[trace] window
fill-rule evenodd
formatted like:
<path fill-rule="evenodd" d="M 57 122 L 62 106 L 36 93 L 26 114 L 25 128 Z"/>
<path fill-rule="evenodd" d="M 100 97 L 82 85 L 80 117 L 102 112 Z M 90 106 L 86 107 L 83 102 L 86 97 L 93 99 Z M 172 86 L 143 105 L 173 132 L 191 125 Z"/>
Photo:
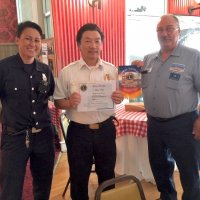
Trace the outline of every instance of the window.
<path fill-rule="evenodd" d="M 52 33 L 52 28 L 51 13 L 51 0 L 43 0 L 43 6 L 44 20 L 45 36 L 45 38 L 51 38 L 53 34 Z"/>

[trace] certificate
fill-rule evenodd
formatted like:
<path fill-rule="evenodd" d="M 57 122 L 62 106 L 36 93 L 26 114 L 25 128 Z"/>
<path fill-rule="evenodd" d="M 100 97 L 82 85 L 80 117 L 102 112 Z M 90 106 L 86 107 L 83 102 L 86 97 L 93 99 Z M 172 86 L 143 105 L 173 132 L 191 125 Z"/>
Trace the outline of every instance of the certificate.
<path fill-rule="evenodd" d="M 81 97 L 81 101 L 77 108 L 77 111 L 83 112 L 88 111 L 95 111 L 110 110 L 114 109 L 115 105 L 112 99 L 111 98 L 112 92 L 116 90 L 116 81 L 105 81 L 107 82 L 88 83 L 80 83 L 79 86 L 80 92 L 79 90 Z"/>

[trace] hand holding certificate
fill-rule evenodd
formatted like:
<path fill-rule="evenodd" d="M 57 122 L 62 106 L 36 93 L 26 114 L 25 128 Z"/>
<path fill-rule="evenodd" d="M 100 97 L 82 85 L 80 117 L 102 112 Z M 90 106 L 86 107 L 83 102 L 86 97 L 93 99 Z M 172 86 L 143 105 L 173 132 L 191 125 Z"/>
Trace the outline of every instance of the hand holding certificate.
<path fill-rule="evenodd" d="M 115 108 L 115 105 L 112 99 L 111 98 L 112 92 L 116 90 L 116 81 L 105 81 L 107 82 L 88 83 L 80 83 L 80 89 L 81 101 L 77 108 L 77 110 L 81 112 L 86 111 L 95 111 L 110 110 Z"/>

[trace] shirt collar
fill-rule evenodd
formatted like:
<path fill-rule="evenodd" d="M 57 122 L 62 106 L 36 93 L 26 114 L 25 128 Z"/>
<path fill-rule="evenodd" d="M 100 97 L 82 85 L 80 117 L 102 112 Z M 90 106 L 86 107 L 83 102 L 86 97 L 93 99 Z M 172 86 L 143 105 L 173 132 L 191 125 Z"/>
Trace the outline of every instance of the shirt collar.
<path fill-rule="evenodd" d="M 179 42 L 171 54 L 173 56 L 179 57 L 181 54 L 181 46 L 180 48 L 181 44 Z"/>
<path fill-rule="evenodd" d="M 45 71 L 42 69 L 44 69 L 40 63 L 39 65 L 39 62 L 36 58 L 35 60 L 36 66 L 36 70 L 39 71 Z"/>
<path fill-rule="evenodd" d="M 16 66 L 19 68 L 23 68 L 24 70 L 25 65 L 20 55 L 19 56 L 19 52 L 17 55 L 17 58 L 19 65 Z M 41 69 L 43 69 L 41 65 L 39 65 L 39 63 L 37 59 L 34 59 L 34 63 L 32 63 L 36 66 L 36 70 L 39 71 L 44 71 Z"/>
<path fill-rule="evenodd" d="M 180 55 L 180 43 L 177 43 L 176 47 L 174 48 L 170 55 L 170 56 L 179 57 Z M 159 58 L 161 55 L 161 51 L 159 51 L 155 56 L 155 58 Z"/>
<path fill-rule="evenodd" d="M 85 67 L 89 68 L 85 61 L 84 61 L 82 57 L 81 58 L 79 62 L 79 67 L 80 69 L 84 67 Z M 103 63 L 101 58 L 100 57 L 95 67 L 96 68 L 102 68 L 103 67 Z"/>

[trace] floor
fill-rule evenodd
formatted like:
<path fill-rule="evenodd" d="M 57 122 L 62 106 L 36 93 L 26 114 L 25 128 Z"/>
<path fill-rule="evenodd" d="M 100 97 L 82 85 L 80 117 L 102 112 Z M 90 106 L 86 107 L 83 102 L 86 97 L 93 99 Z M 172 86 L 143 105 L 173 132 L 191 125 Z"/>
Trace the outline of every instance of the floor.
<path fill-rule="evenodd" d="M 69 177 L 68 170 L 67 156 L 66 153 L 61 153 L 59 156 L 60 159 L 55 170 L 52 185 L 50 200 L 70 200 L 69 187 L 64 198 L 62 196 L 63 191 L 65 187 L 68 177 Z M 155 200 L 159 198 L 159 194 L 157 190 L 155 185 L 144 180 L 141 181 L 145 194 L 146 198 L 146 200 Z M 89 196 L 90 200 L 94 199 L 95 192 L 98 185 L 97 182 L 97 178 L 95 173 L 91 173 L 90 179 L 89 182 Z M 178 200 L 181 200 L 182 188 L 180 183 L 179 174 L 176 170 L 175 175 L 175 182 L 178 193 Z"/>

